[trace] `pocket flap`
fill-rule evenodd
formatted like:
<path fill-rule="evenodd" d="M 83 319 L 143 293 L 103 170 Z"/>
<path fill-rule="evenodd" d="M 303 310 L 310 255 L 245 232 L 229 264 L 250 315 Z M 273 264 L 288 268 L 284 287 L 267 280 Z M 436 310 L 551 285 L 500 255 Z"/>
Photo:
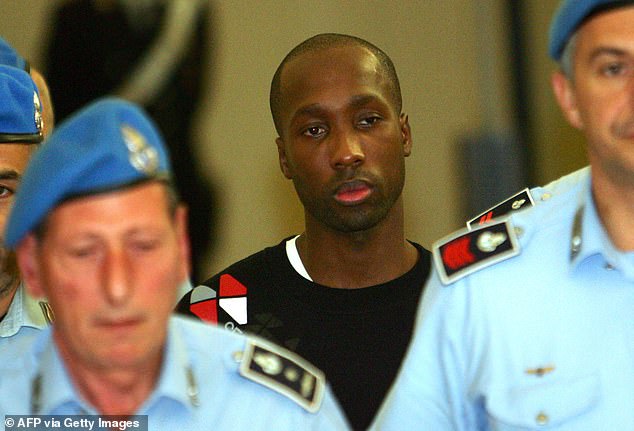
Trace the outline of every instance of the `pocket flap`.
<path fill-rule="evenodd" d="M 566 379 L 553 379 L 538 381 L 533 384 L 519 386 L 492 391 L 486 401 L 486 406 L 490 419 L 496 424 L 503 424 L 529 428 L 540 427 L 557 426 L 590 410 L 597 404 L 600 397 L 600 382 L 598 376 L 594 374 L 582 377 Z"/>

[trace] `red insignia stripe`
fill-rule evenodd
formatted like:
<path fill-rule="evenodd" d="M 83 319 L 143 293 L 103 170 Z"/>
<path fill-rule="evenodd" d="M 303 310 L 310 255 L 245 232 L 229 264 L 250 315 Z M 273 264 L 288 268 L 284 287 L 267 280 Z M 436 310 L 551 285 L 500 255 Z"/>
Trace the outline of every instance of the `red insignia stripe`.
<path fill-rule="evenodd" d="M 493 215 L 493 211 L 490 211 L 484 215 L 479 219 L 478 224 L 483 224 L 491 220 Z"/>
<path fill-rule="evenodd" d="M 450 269 L 455 271 L 474 262 L 476 258 L 469 248 L 470 242 L 470 237 L 466 236 L 457 239 L 444 246 L 441 251 L 443 263 Z"/>

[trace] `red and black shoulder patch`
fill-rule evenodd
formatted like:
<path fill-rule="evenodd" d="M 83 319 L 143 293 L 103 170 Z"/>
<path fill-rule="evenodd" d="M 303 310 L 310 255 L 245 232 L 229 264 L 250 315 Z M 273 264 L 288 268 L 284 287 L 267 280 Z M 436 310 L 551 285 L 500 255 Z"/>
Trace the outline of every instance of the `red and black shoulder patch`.
<path fill-rule="evenodd" d="M 472 229 L 479 225 L 481 225 L 491 221 L 492 219 L 500 217 L 517 210 L 534 206 L 534 200 L 530 191 L 530 189 L 526 188 L 473 218 L 466 223 L 468 228 Z"/>
<path fill-rule="evenodd" d="M 504 219 L 475 227 L 473 230 L 463 230 L 442 239 L 435 243 L 433 247 L 433 258 L 443 284 L 449 284 L 469 274 L 519 254 L 520 248 L 515 231 L 508 219 Z"/>

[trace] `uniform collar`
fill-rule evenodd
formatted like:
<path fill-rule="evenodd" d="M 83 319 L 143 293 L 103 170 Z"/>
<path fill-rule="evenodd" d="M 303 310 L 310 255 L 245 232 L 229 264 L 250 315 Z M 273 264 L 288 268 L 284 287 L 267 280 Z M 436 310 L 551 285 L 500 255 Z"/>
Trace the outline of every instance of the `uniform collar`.
<path fill-rule="evenodd" d="M 36 355 L 39 350 L 38 372 L 32 383 L 31 394 L 32 414 L 80 414 L 89 412 L 93 413 L 88 406 L 75 392 L 69 376 L 53 341 L 52 328 L 48 328 L 38 339 L 36 343 Z"/>
<path fill-rule="evenodd" d="M 596 205 L 591 190 L 591 180 L 589 177 L 580 193 L 574 219 L 571 230 L 570 252 L 571 260 L 571 267 L 573 271 L 578 270 L 587 265 L 600 265 L 606 271 L 619 270 L 627 279 L 634 281 L 634 252 L 625 253 L 619 250 L 614 246 L 600 220 L 596 209 Z"/>
<path fill-rule="evenodd" d="M 39 384 L 35 376 L 32 391 L 32 399 L 39 403 L 38 414 L 96 414 L 95 410 L 78 395 L 72 383 L 52 338 L 52 332 L 49 328 L 38 341 L 36 350 L 41 351 L 39 363 Z M 162 367 L 157 386 L 146 402 L 140 408 L 138 414 L 147 414 L 156 408 L 160 408 L 170 402 L 171 409 L 175 404 L 182 405 L 184 409 L 192 409 L 195 403 L 191 393 L 197 389 L 197 383 L 194 377 L 193 383 L 190 376 L 191 370 L 185 345 L 179 330 L 171 319 Z"/>
<path fill-rule="evenodd" d="M 169 328 L 161 373 L 156 388 L 140 409 L 140 414 L 148 414 L 154 409 L 159 409 L 166 403 L 175 403 L 188 410 L 192 411 L 197 405 L 198 382 L 192 368 L 186 345 L 176 319 L 170 319 Z"/>
<path fill-rule="evenodd" d="M 9 337 L 17 334 L 22 327 L 29 327 L 39 329 L 46 327 L 46 323 L 38 302 L 27 294 L 22 283 L 17 289 L 6 315 L 0 323 L 0 337 Z"/>

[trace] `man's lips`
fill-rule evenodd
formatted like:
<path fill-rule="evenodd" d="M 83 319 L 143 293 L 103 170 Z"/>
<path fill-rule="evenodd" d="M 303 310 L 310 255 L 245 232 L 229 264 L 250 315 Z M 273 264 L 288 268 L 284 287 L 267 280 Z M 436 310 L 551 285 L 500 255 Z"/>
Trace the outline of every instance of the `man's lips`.
<path fill-rule="evenodd" d="M 121 317 L 119 318 L 104 318 L 100 319 L 96 322 L 98 326 L 104 329 L 111 330 L 122 330 L 131 329 L 137 326 L 142 323 L 143 319 L 139 317 Z"/>
<path fill-rule="evenodd" d="M 344 205 L 352 205 L 357 204 L 363 201 L 372 193 L 372 189 L 365 181 L 355 180 L 344 183 L 338 187 L 335 192 L 335 200 Z"/>

